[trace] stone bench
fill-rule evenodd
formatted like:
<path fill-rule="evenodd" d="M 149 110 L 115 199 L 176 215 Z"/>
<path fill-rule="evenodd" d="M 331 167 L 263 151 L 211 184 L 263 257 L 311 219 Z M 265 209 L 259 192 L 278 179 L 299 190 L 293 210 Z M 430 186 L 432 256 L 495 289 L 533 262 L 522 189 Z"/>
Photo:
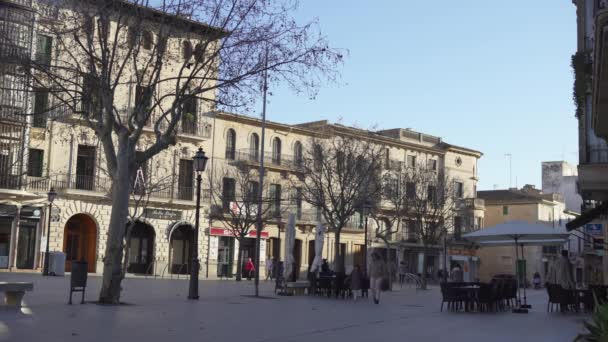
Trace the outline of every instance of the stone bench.
<path fill-rule="evenodd" d="M 21 307 L 22 300 L 26 291 L 33 291 L 33 283 L 27 282 L 0 282 L 0 292 L 5 292 L 5 304 L 10 306 Z"/>
<path fill-rule="evenodd" d="M 286 290 L 293 294 L 294 295 L 301 295 L 305 294 L 306 290 L 310 287 L 310 283 L 307 281 L 299 281 L 295 282 L 287 282 L 285 286 Z"/>

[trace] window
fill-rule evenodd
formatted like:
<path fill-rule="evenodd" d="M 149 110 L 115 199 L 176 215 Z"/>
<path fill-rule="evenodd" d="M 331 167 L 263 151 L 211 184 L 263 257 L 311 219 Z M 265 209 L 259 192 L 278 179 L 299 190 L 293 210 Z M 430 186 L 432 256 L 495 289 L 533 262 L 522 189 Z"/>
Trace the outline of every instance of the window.
<path fill-rule="evenodd" d="M 303 166 L 303 152 L 302 145 L 300 141 L 296 141 L 294 145 L 294 161 L 296 166 L 299 167 Z"/>
<path fill-rule="evenodd" d="M 281 140 L 277 137 L 276 136 L 273 140 L 272 145 L 272 163 L 276 165 L 280 165 L 281 163 Z"/>
<path fill-rule="evenodd" d="M 413 182 L 407 182 L 406 185 L 406 198 L 409 199 L 415 199 L 416 197 L 416 184 Z"/>
<path fill-rule="evenodd" d="M 478 230 L 482 228 L 483 228 L 483 217 L 477 217 L 475 218 L 476 222 L 475 225 L 475 229 Z"/>
<path fill-rule="evenodd" d="M 225 159 L 232 160 L 236 159 L 235 158 L 235 154 L 236 136 L 236 132 L 232 129 L 227 130 L 226 145 Z"/>
<path fill-rule="evenodd" d="M 342 174 L 344 170 L 345 166 L 345 156 L 344 152 L 340 151 L 336 152 L 336 169 L 338 173 Z"/>
<path fill-rule="evenodd" d="M 383 193 L 386 199 L 394 199 L 396 198 L 394 197 L 399 195 L 399 186 L 398 179 L 394 177 L 390 177 L 385 180 L 384 185 Z"/>
<path fill-rule="evenodd" d="M 412 168 L 416 166 L 416 156 L 412 155 L 408 155 L 407 158 L 407 166 Z"/>
<path fill-rule="evenodd" d="M 430 185 L 427 188 L 427 199 L 430 203 L 435 204 L 437 204 L 437 190 L 436 186 Z"/>
<path fill-rule="evenodd" d="M 152 98 L 152 90 L 150 87 L 138 86 L 140 85 L 136 86 L 135 105 L 137 106 L 141 106 L 142 110 L 145 112 L 149 111 L 151 106 Z M 147 113 L 143 113 L 146 114 L 147 116 Z"/>
<path fill-rule="evenodd" d="M 127 37 L 127 43 L 129 47 L 129 48 L 133 48 L 135 45 L 138 39 L 138 35 L 137 31 L 134 27 L 130 27 L 128 28 Z"/>
<path fill-rule="evenodd" d="M 296 217 L 299 221 L 302 217 L 302 204 L 303 200 L 302 193 L 302 189 L 298 187 L 299 188 L 292 188 L 291 197 L 292 204 L 295 204 L 296 208 Z"/>
<path fill-rule="evenodd" d="M 390 152 L 389 148 L 385 148 L 383 152 L 384 152 L 383 158 L 384 163 L 383 163 L 385 168 L 388 169 L 390 166 Z"/>
<path fill-rule="evenodd" d="M 186 200 L 193 200 L 194 179 L 194 175 L 193 160 L 189 159 L 180 159 L 179 167 L 178 182 L 178 195 L 179 199 Z"/>
<path fill-rule="evenodd" d="M 186 134 L 193 135 L 197 135 L 197 98 L 193 96 L 187 98 L 184 102 L 182 108 L 182 132 Z"/>
<path fill-rule="evenodd" d="M 411 242 L 419 240 L 418 239 L 418 226 L 416 220 L 408 220 L 406 226 L 407 230 L 407 234 L 406 239 Z"/>
<path fill-rule="evenodd" d="M 41 34 L 37 36 L 36 57 L 36 62 L 46 67 L 51 64 L 52 52 L 52 37 Z"/>
<path fill-rule="evenodd" d="M 464 184 L 461 182 L 457 182 L 459 181 L 455 182 L 455 197 L 458 198 L 463 198 L 464 196 Z"/>
<path fill-rule="evenodd" d="M 193 48 L 191 42 L 186 40 L 182 44 L 182 55 L 185 61 L 186 61 L 190 60 L 193 54 Z"/>
<path fill-rule="evenodd" d="M 223 177 L 222 192 L 222 205 L 224 210 L 229 210 L 230 208 L 230 202 L 234 202 L 235 200 L 236 193 L 235 192 L 235 179 L 226 177 L 224 179 Z"/>
<path fill-rule="evenodd" d="M 509 215 L 509 207 L 507 206 L 503 206 L 503 216 Z"/>
<path fill-rule="evenodd" d="M 205 53 L 203 45 L 200 43 L 198 43 L 195 48 L 194 53 L 195 59 L 197 63 L 203 63 L 204 61 L 204 57 Z"/>
<path fill-rule="evenodd" d="M 93 190 L 95 168 L 96 148 L 93 146 L 79 145 L 78 149 L 76 167 L 76 188 L 86 190 Z"/>
<path fill-rule="evenodd" d="M 259 182 L 255 181 L 249 181 L 248 186 L 246 200 L 247 203 L 258 203 L 259 193 Z"/>
<path fill-rule="evenodd" d="M 454 239 L 459 240 L 461 239 L 463 226 L 463 222 L 462 217 L 458 216 L 455 216 L 454 219 Z"/>
<path fill-rule="evenodd" d="M 42 89 L 34 89 L 34 96 L 33 125 L 34 127 L 45 128 L 46 126 L 48 106 L 48 90 Z"/>
<path fill-rule="evenodd" d="M 314 154 L 314 168 L 316 172 L 320 172 L 322 170 L 323 166 L 323 151 L 320 145 L 315 144 L 313 148 Z"/>
<path fill-rule="evenodd" d="M 271 184 L 269 189 L 270 193 L 269 195 L 270 199 L 270 215 L 274 217 L 278 217 L 280 215 L 281 199 L 281 185 L 277 184 Z"/>
<path fill-rule="evenodd" d="M 429 159 L 428 162 L 428 170 L 433 171 L 437 171 L 437 160 L 433 159 Z"/>
<path fill-rule="evenodd" d="M 43 165 L 44 151 L 39 149 L 29 149 L 28 164 L 27 171 L 27 175 L 33 177 L 42 177 L 43 169 Z"/>
<path fill-rule="evenodd" d="M 151 50 L 153 45 L 153 34 L 149 31 L 144 31 L 142 35 L 142 45 L 143 49 L 147 50 Z"/>
<path fill-rule="evenodd" d="M 259 161 L 259 137 L 257 133 L 253 133 L 250 137 L 250 146 L 249 159 L 252 161 Z"/>
<path fill-rule="evenodd" d="M 88 74 L 84 76 L 82 94 L 83 110 L 90 113 L 99 110 L 100 105 L 100 101 L 97 90 L 98 88 L 98 80 L 96 76 L 92 74 Z"/>

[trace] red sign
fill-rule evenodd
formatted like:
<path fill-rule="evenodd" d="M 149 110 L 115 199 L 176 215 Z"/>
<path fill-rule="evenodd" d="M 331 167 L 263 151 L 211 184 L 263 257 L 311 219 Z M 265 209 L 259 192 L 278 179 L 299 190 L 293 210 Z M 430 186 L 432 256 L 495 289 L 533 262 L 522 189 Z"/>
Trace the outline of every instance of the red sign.
<path fill-rule="evenodd" d="M 211 228 L 210 229 L 210 235 L 219 236 L 228 236 L 232 237 L 236 236 L 233 233 L 230 229 L 222 228 L 217 228 L 213 227 Z M 251 230 L 250 232 L 249 230 L 247 237 L 250 238 L 256 238 L 256 230 Z M 261 231 L 261 238 L 267 239 L 269 236 L 268 232 Z"/>

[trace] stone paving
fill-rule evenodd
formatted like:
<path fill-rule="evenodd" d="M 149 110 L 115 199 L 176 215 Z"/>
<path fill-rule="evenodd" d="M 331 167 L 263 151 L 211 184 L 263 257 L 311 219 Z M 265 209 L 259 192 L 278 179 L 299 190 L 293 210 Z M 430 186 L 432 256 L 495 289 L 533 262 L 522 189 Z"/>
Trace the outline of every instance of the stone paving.
<path fill-rule="evenodd" d="M 123 283 L 123 300 L 129 305 L 115 306 L 103 306 L 92 303 L 97 299 L 100 277 L 90 277 L 86 304 L 67 305 L 69 277 L 45 277 L 29 274 L 0 273 L 0 281 L 34 281 L 35 291 L 25 295 L 26 307 L 19 311 L 3 308 L 0 312 L 0 341 L 85 341 L 89 342 L 102 341 L 246 341 L 251 342 L 290 341 L 386 341 L 390 340 L 423 341 L 572 341 L 581 328 L 581 323 L 587 316 L 546 312 L 546 293 L 542 291 L 529 291 L 528 298 L 534 307 L 529 315 L 507 313 L 458 313 L 440 312 L 440 293 L 437 287 L 423 292 L 408 287 L 384 294 L 379 306 L 368 300 L 358 301 L 301 296 L 295 297 L 275 297 L 270 282 L 262 283 L 261 295 L 268 298 L 252 298 L 253 282 L 217 281 L 200 281 L 200 301 L 186 300 L 188 280 L 128 278 Z M 79 303 L 80 293 L 75 293 L 75 303 Z"/>

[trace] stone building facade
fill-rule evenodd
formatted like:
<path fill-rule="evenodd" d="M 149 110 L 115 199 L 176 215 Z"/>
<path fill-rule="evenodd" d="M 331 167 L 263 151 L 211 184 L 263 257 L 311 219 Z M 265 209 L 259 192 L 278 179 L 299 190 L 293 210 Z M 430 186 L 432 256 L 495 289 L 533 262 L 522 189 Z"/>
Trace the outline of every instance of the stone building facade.
<path fill-rule="evenodd" d="M 369 137 L 368 131 L 323 121 L 294 124 L 267 122 L 265 141 L 261 141 L 261 121 L 256 118 L 213 110 L 202 103 L 195 103 L 194 121 L 182 122 L 178 129 L 176 145 L 160 153 L 139 170 L 134 185 L 129 218 L 133 225 L 127 264 L 129 273 L 163 276 L 188 273 L 195 207 L 195 175 L 192 158 L 199 147 L 210 157 L 204 176 L 207 180 L 222 170 L 244 166 L 255 167 L 260 157 L 265 158 L 266 170 L 264 183 L 280 193 L 281 203 L 288 202 L 297 215 L 295 253 L 296 269 L 303 278 L 314 257 L 314 228 L 317 223 L 317 209 L 293 199 L 292 179 L 300 173 L 297 162 L 312 139 L 322 137 L 319 132 Z M 46 244 L 46 228 L 50 221 L 49 250 L 66 253 L 66 270 L 73 260 L 86 260 L 91 273 L 102 272 L 111 207 L 111 183 L 106 171 L 103 151 L 95 134 L 75 117 L 55 121 L 30 117 L 19 123 L 18 129 L 0 136 L 0 157 L 8 141 L 16 147 L 9 157 L 0 159 L 0 167 L 9 160 L 19 162 L 17 166 L 0 168 L 0 198 L 0 269 L 40 269 Z M 474 150 L 449 144 L 435 136 L 400 128 L 375 132 L 373 142 L 385 150 L 386 166 L 422 166 L 447 173 L 458 188 L 457 227 L 450 227 L 451 239 L 465 232 L 480 228 L 483 223 L 484 205 L 476 196 L 477 162 L 482 154 Z M 217 190 L 212 182 L 203 182 L 198 251 L 202 269 L 199 275 L 210 278 L 235 276 L 239 243 L 231 232 L 211 215 L 215 202 L 212 196 Z M 368 247 L 379 250 L 392 260 L 406 262 L 413 273 L 428 272 L 433 278 L 446 262 L 472 260 L 470 255 L 438 244 L 430 255 L 424 255 L 419 241 L 410 236 L 406 228 L 392 235 L 389 248 L 373 236 L 374 226 L 370 221 Z M 342 232 L 341 245 L 347 272 L 355 265 L 365 263 L 363 217 L 357 214 Z M 269 222 L 262 233 L 260 264 L 262 268 L 268 258 L 282 259 L 285 247 L 283 237 L 286 218 Z M 23 113 L 30 113 L 43 94 L 24 92 Z M 40 44 L 52 62 L 54 56 L 53 39 L 40 32 Z M 136 100 L 134 89 L 124 89 L 119 100 L 127 111 Z M 334 235 L 327 234 L 323 253 L 331 264 L 334 260 Z M 243 243 L 244 258 L 254 255 L 254 231 Z M 59 194 L 48 213 L 47 193 L 52 186 Z M 150 143 L 151 128 L 147 126 L 139 143 L 142 150 Z M 186 38 L 178 35 L 170 40 L 170 46 L 178 52 Z M 22 5 L 21 1 L 0 1 L 0 11 L 6 6 Z M 426 256 L 429 268 L 423 271 L 422 264 Z M 31 42 L 37 40 L 33 22 Z M 262 143 L 265 147 L 264 156 L 258 155 Z M 3 126 L 8 116 L 0 115 Z M 0 103 L 4 103 L 7 95 L 3 93 Z"/>

